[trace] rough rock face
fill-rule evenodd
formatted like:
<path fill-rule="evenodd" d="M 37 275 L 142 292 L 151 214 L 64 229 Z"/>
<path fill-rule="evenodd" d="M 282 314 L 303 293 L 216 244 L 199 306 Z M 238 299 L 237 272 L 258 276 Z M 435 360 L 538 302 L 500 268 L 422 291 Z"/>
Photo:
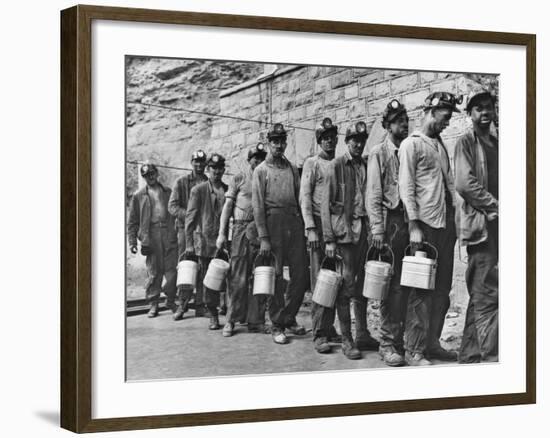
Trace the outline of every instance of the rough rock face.
<path fill-rule="evenodd" d="M 190 155 L 194 149 L 204 147 L 210 138 L 214 117 L 196 113 L 172 110 L 151 105 L 185 109 L 215 114 L 220 113 L 219 100 L 220 91 L 242 83 L 263 73 L 263 64 L 132 57 L 126 59 L 126 87 L 127 161 L 147 161 L 178 167 L 189 167 Z M 130 193 L 138 187 L 137 174 L 138 166 L 130 164 L 127 167 L 127 188 Z M 162 169 L 162 181 L 168 185 L 184 171 Z"/>

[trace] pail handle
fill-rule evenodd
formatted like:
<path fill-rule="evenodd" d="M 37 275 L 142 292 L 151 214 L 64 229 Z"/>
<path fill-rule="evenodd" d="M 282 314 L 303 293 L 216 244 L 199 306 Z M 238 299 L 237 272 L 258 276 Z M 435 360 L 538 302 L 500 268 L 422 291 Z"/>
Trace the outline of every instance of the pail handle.
<path fill-rule="evenodd" d="M 436 247 L 428 242 L 425 241 L 421 243 L 422 245 L 430 247 L 434 252 L 435 254 L 435 256 L 434 260 L 438 261 L 438 251 Z M 411 244 L 409 244 L 405 249 L 405 254 L 407 254 L 408 250 L 410 250 L 411 246 Z M 409 252 L 410 255 L 410 251 Z"/>
<path fill-rule="evenodd" d="M 335 269 L 334 273 L 335 272 L 340 273 L 338 274 L 343 275 L 343 260 L 341 256 L 337 255 L 334 256 L 336 257 L 330 258 L 326 256 L 325 256 L 322 261 L 320 267 L 323 268 L 326 260 L 329 259 L 334 259 Z"/>
<path fill-rule="evenodd" d="M 227 251 L 225 249 L 221 248 L 219 249 L 217 249 L 215 253 L 214 258 L 219 258 L 228 262 L 229 262 L 229 255 Z M 220 257 L 221 256 L 223 257 Z"/>
<path fill-rule="evenodd" d="M 193 261 L 197 263 L 198 261 L 198 257 L 195 255 L 186 255 L 185 251 L 179 258 L 178 262 L 182 261 L 187 260 Z"/>
<path fill-rule="evenodd" d="M 391 247 L 391 246 L 386 243 L 384 243 L 381 250 L 378 250 L 378 260 L 381 261 L 381 256 L 383 247 L 388 249 L 391 256 L 391 264 L 392 270 L 394 267 L 394 263 L 395 259 L 393 251 Z M 368 255 L 370 254 L 372 249 L 376 249 L 373 244 L 368 249 L 367 253 L 366 260 L 371 260 Z"/>
<path fill-rule="evenodd" d="M 269 266 L 276 268 L 276 258 L 274 253 L 272 252 L 270 252 L 270 254 L 269 258 L 271 259 L 271 263 Z M 257 261 L 258 263 L 258 259 L 263 258 L 265 258 L 265 256 L 261 256 L 259 252 L 254 261 L 254 268 L 258 266 Z"/>

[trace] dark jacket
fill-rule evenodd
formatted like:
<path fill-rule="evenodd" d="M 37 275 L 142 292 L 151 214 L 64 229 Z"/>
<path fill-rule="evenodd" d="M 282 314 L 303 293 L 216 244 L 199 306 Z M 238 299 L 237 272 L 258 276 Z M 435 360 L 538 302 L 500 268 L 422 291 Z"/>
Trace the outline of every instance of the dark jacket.
<path fill-rule="evenodd" d="M 214 257 L 216 250 L 216 242 L 219 230 L 220 218 L 222 212 L 224 201 L 219 203 L 212 184 L 209 180 L 196 185 L 191 190 L 185 218 L 185 233 L 187 249 L 194 248 L 198 256 L 207 257 Z M 227 192 L 227 185 L 222 183 L 223 190 Z"/>
<path fill-rule="evenodd" d="M 191 189 L 198 184 L 208 180 L 207 176 L 203 174 L 200 176 L 192 172 L 177 179 L 173 186 L 168 205 L 168 212 L 176 218 L 176 226 L 180 228 L 185 228 L 185 217 Z"/>
<path fill-rule="evenodd" d="M 128 241 L 131 246 L 136 246 L 138 238 L 143 246 L 150 246 L 151 204 L 148 192 L 148 186 L 146 185 L 134 193 L 131 200 L 129 210 L 127 226 Z M 170 214 L 167 214 L 167 224 L 169 241 L 174 243 L 177 247 L 177 236 L 175 232 L 174 219 Z M 159 184 L 162 189 L 162 201 L 166 206 L 171 195 L 171 190 Z"/>
<path fill-rule="evenodd" d="M 332 242 L 341 243 L 355 243 L 353 236 L 357 234 L 352 226 L 354 221 L 353 215 L 354 211 L 354 204 L 356 189 L 356 180 L 352 162 L 347 153 L 336 158 L 332 161 L 328 170 L 328 182 L 321 207 L 321 215 L 324 241 L 328 243 Z M 366 174 L 366 160 L 362 157 L 362 164 L 365 168 Z M 367 187 L 359 187 L 358 190 L 364 191 Z"/>
<path fill-rule="evenodd" d="M 482 242 L 488 239 L 487 220 L 487 213 L 498 213 L 498 201 L 488 190 L 488 173 L 486 156 L 483 148 L 476 138 L 476 134 L 472 129 L 459 138 L 456 144 L 454 161 L 455 169 L 455 183 L 457 195 L 457 205 L 455 217 L 458 238 L 461 245 L 474 245 Z M 498 148 L 498 141 L 495 137 L 491 136 L 492 143 Z"/>

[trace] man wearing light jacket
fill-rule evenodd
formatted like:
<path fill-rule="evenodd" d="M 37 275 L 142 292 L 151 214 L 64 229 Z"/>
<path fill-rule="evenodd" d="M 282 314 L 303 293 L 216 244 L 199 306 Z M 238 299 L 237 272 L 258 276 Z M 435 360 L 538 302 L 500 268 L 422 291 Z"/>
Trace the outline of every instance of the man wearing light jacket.
<path fill-rule="evenodd" d="M 431 291 L 415 288 L 410 291 L 407 311 L 405 335 L 405 359 L 409 365 L 432 365 L 428 358 L 452 361 L 457 359 L 456 354 L 443 348 L 439 342 L 450 300 L 449 295 L 451 290 L 456 236 L 454 217 L 454 184 L 448 152 L 440 136 L 441 132 L 448 126 L 453 112 L 460 112 L 456 107 L 458 100 L 453 94 L 445 92 L 434 92 L 427 97 L 424 108 L 424 115 L 420 129 L 404 140 L 399 149 L 399 191 L 405 210 L 409 228 L 409 236 L 413 254 L 425 241 L 435 247 L 438 253 L 435 290 Z"/>
<path fill-rule="evenodd" d="M 465 276 L 470 297 L 462 341 L 459 353 L 459 362 L 464 363 L 498 360 L 498 177 L 498 139 L 491 134 L 491 126 L 495 118 L 495 99 L 489 91 L 477 86 L 469 94 L 466 109 L 472 121 L 472 128 L 459 139 L 455 147 L 455 178 L 457 194 L 457 229 L 460 245 L 467 245 L 468 259 L 468 266 Z"/>
<path fill-rule="evenodd" d="M 408 227 L 405 221 L 403 205 L 400 198 L 398 181 L 399 173 L 399 163 L 398 152 L 402 141 L 407 137 L 409 120 L 406 109 L 398 100 L 392 99 L 383 112 L 382 125 L 387 131 L 387 136 L 383 142 L 373 147 L 369 154 L 367 178 L 367 209 L 372 235 L 373 246 L 379 251 L 384 250 L 384 244 L 389 244 L 393 252 L 393 261 L 394 269 L 390 284 L 387 298 L 381 301 L 380 309 L 381 323 L 380 331 L 381 339 L 379 351 L 385 363 L 390 366 L 400 366 L 405 364 L 404 355 L 403 337 L 405 325 L 409 289 L 400 285 L 402 261 L 406 248 L 409 243 Z"/>

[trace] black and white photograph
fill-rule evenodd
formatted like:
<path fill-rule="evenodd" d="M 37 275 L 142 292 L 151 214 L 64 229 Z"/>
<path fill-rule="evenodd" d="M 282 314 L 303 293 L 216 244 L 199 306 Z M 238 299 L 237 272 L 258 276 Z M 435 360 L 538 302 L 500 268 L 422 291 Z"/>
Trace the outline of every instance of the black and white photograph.
<path fill-rule="evenodd" d="M 408 367 L 449 366 L 499 362 L 498 247 L 499 200 L 498 145 L 499 75 L 479 72 L 424 71 L 343 66 L 270 64 L 222 60 L 186 59 L 127 55 L 125 59 L 126 97 L 126 379 L 133 381 Z"/>

